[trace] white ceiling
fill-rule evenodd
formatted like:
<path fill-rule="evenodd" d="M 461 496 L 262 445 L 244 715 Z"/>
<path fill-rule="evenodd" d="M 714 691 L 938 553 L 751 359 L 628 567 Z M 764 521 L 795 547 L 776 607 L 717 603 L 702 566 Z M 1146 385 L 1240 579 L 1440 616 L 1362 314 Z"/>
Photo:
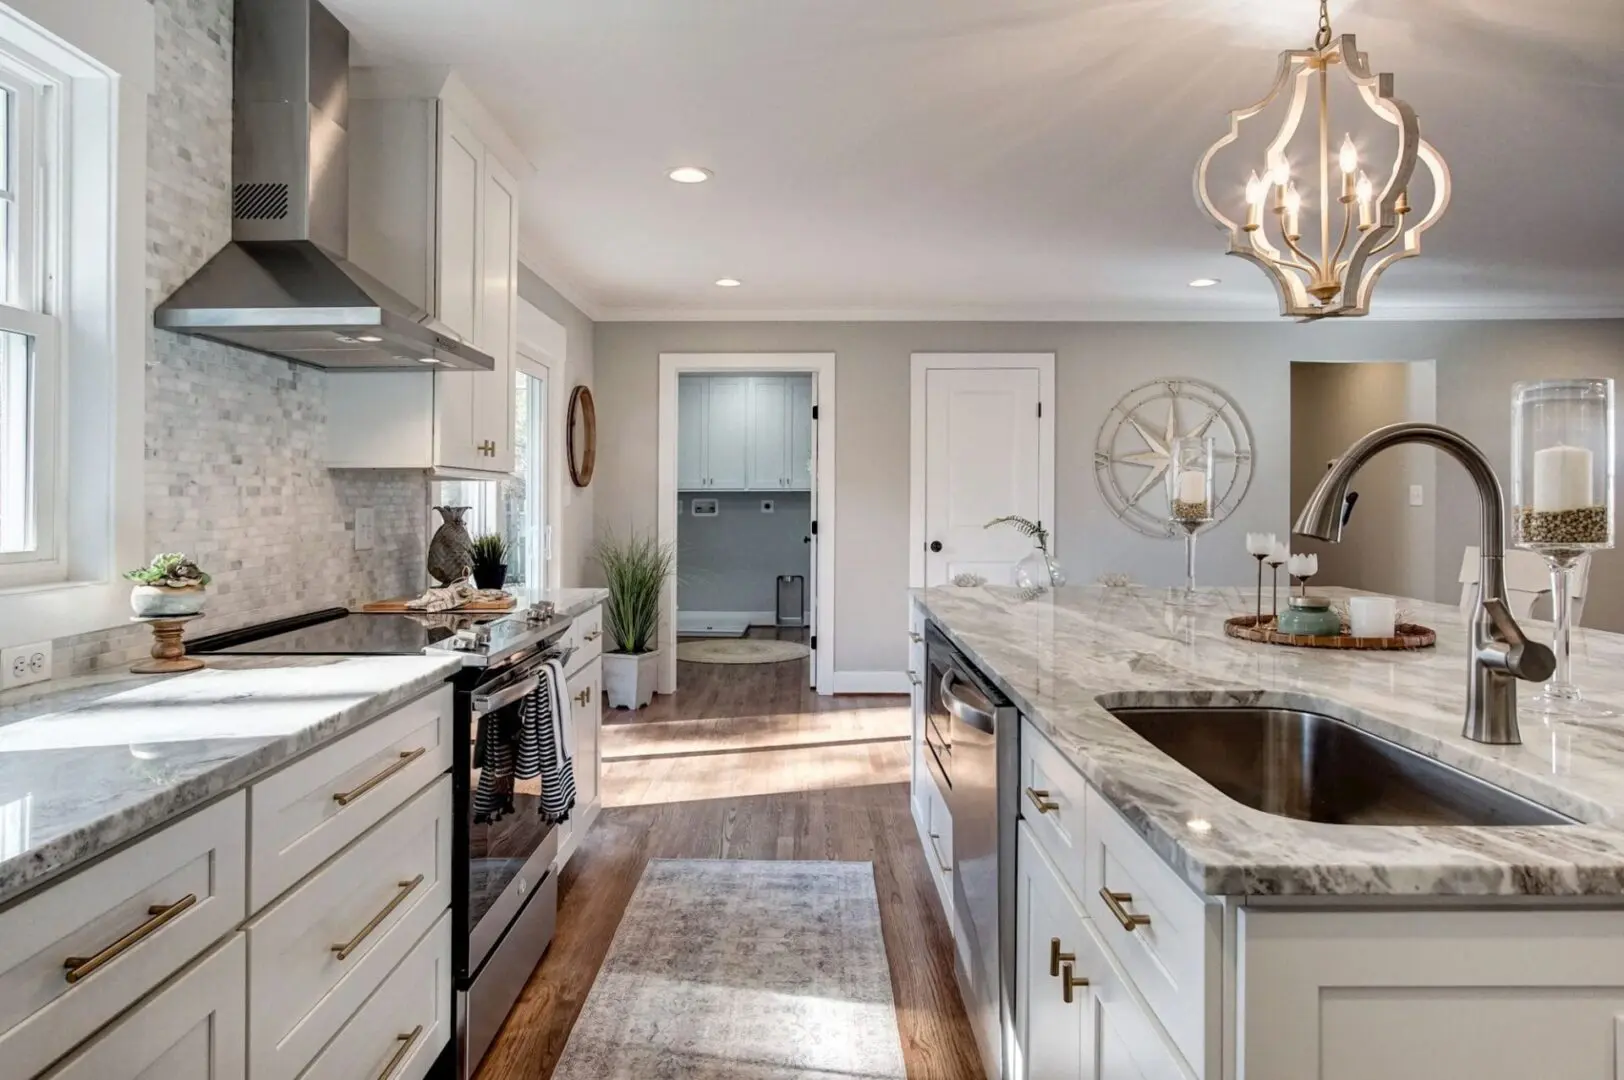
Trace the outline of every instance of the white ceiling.
<path fill-rule="evenodd" d="M 526 259 L 597 318 L 1276 318 L 1273 293 L 1259 269 L 1221 254 L 1225 239 L 1194 206 L 1190 176 L 1199 154 L 1224 131 L 1225 112 L 1257 100 L 1270 85 L 1277 51 L 1309 44 L 1317 17 L 1312 0 L 462 0 L 325 0 L 355 33 L 358 61 L 450 63 L 508 129 L 533 166 L 523 204 Z M 1390 71 L 1455 175 L 1454 203 L 1417 258 L 1395 266 L 1375 292 L 1376 317 L 1624 316 L 1624 17 L 1618 0 L 1343 0 L 1331 8 L 1338 32 L 1355 32 L 1377 70 Z M 714 181 L 689 187 L 664 179 L 669 166 L 692 163 L 715 170 Z M 1220 287 L 1194 291 L 1185 283 L 1201 275 L 1224 279 Z M 740 277 L 743 288 L 718 289 L 713 280 Z"/>

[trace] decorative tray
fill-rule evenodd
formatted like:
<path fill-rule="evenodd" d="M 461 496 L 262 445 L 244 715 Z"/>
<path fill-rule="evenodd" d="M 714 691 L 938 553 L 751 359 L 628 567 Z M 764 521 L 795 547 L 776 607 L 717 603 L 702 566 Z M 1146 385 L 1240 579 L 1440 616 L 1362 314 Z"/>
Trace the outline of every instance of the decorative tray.
<path fill-rule="evenodd" d="M 1226 635 L 1239 639 L 1275 645 L 1312 648 L 1354 650 L 1410 650 L 1431 647 L 1436 644 L 1436 634 L 1432 629 L 1418 624 L 1401 623 L 1396 626 L 1397 636 L 1378 638 L 1337 635 L 1316 636 L 1281 633 L 1272 628 L 1273 617 L 1265 617 L 1260 624 L 1258 617 L 1252 614 L 1226 618 L 1224 626 Z"/>

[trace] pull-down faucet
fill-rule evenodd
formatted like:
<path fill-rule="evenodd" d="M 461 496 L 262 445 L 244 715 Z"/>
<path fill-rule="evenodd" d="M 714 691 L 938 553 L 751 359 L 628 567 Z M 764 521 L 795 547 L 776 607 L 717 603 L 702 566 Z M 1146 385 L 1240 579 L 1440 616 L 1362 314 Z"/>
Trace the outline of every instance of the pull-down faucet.
<path fill-rule="evenodd" d="M 1295 534 L 1335 542 L 1342 540 L 1344 501 L 1351 478 L 1378 452 L 1399 444 L 1418 443 L 1438 448 L 1461 462 L 1476 484 L 1481 508 L 1480 564 L 1470 646 L 1464 738 L 1490 744 L 1520 744 L 1517 718 L 1516 679 L 1543 683 L 1554 671 L 1554 656 L 1548 647 L 1526 639 L 1507 605 L 1504 566 L 1505 505 L 1502 489 L 1487 459 L 1473 443 L 1450 429 L 1423 423 L 1402 423 L 1376 429 L 1353 443 L 1318 484 L 1293 526 Z"/>

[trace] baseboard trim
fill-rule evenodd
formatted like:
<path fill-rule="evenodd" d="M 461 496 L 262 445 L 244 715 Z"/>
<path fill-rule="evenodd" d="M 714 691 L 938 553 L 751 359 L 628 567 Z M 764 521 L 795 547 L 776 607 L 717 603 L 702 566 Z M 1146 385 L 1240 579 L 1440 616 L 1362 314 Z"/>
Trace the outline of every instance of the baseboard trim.
<path fill-rule="evenodd" d="M 912 685 L 906 672 L 870 671 L 837 671 L 833 675 L 833 692 L 837 694 L 896 694 L 905 695 L 911 693 Z"/>

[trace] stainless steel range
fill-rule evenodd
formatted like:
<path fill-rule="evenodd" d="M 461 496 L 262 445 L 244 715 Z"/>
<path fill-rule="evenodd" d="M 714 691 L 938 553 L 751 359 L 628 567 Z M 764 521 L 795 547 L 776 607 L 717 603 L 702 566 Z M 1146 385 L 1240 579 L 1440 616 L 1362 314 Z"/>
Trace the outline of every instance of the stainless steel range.
<path fill-rule="evenodd" d="M 515 781 L 510 805 L 497 814 L 476 815 L 473 798 L 480 776 L 474 752 L 483 731 L 515 731 L 518 705 L 538 684 L 547 659 L 567 659 L 557 644 L 572 620 L 555 616 L 549 604 L 510 614 L 372 614 L 334 608 L 188 642 L 190 654 L 364 655 L 456 652 L 464 661 L 453 681 L 455 700 L 453 786 L 456 829 L 453 838 L 453 892 L 454 1038 L 434 1074 L 470 1078 L 551 940 L 556 920 L 558 835 L 541 814 L 539 785 L 533 781 Z"/>

